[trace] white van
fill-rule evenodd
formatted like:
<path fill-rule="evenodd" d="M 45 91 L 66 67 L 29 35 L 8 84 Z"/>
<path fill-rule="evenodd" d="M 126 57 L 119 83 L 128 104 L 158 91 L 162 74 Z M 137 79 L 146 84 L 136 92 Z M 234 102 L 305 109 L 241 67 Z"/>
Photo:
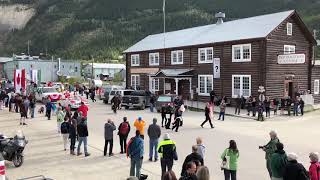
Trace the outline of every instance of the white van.
<path fill-rule="evenodd" d="M 124 89 L 126 90 L 112 90 L 109 95 L 108 103 L 112 104 L 111 103 L 111 99 L 112 100 L 114 96 L 118 94 L 121 95 L 122 98 L 124 95 L 129 95 L 135 90 L 128 89 Z"/>

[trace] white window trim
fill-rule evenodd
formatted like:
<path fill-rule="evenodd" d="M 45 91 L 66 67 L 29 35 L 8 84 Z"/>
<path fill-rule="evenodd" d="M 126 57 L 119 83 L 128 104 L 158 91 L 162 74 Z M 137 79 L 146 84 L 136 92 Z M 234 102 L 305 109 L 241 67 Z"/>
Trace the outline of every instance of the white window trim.
<path fill-rule="evenodd" d="M 292 36 L 293 28 L 293 27 L 292 23 L 287 22 L 289 23 L 286 24 L 287 30 L 287 35 Z M 290 30 L 291 30 L 291 31 L 290 32 Z"/>
<path fill-rule="evenodd" d="M 252 51 L 251 44 L 240 44 L 236 45 L 232 45 L 232 62 L 251 62 Z M 243 47 L 245 46 L 249 46 L 250 48 L 250 58 L 248 59 L 243 59 Z M 236 48 L 240 48 L 240 55 L 241 59 L 235 59 L 234 56 L 235 58 L 234 49 Z"/>
<path fill-rule="evenodd" d="M 160 79 L 158 78 L 152 78 L 148 79 L 150 80 L 150 89 L 149 87 L 150 91 L 154 92 L 159 91 L 160 85 Z M 155 84 L 156 85 L 157 82 L 157 88 L 156 88 Z"/>
<path fill-rule="evenodd" d="M 139 54 L 132 54 L 131 57 L 131 66 L 140 66 L 140 58 Z M 137 61 L 138 59 L 138 63 L 136 63 Z"/>
<path fill-rule="evenodd" d="M 199 90 L 198 95 L 203 96 L 210 96 L 210 92 L 202 93 L 200 93 L 200 77 L 205 77 L 205 91 L 207 91 L 207 78 L 211 78 L 212 82 L 212 87 L 211 92 L 213 89 L 213 75 L 205 75 L 199 74 L 198 77 L 198 92 Z"/>
<path fill-rule="evenodd" d="M 315 79 L 317 80 L 314 80 L 314 94 L 319 94 L 320 89 L 318 88 L 320 88 L 319 79 Z M 316 86 L 316 81 L 318 83 L 318 87 L 317 87 Z M 316 87 L 317 89 L 317 90 L 316 92 Z"/>
<path fill-rule="evenodd" d="M 183 54 L 183 50 L 178 50 L 174 51 L 171 51 L 171 64 L 174 65 L 183 64 L 184 60 L 183 58 L 184 58 Z M 176 53 L 177 53 L 177 62 L 173 62 L 173 54 Z M 182 61 L 180 62 L 178 62 L 179 53 L 182 53 Z"/>
<path fill-rule="evenodd" d="M 149 53 L 149 65 L 152 66 L 158 66 L 160 61 L 160 56 L 158 52 L 154 53 Z M 151 56 L 155 56 L 153 57 L 158 56 L 158 63 L 151 63 Z"/>
<path fill-rule="evenodd" d="M 140 85 L 140 75 L 134 74 L 132 74 L 131 77 L 131 87 L 135 89 L 136 91 L 138 85 L 139 87 Z M 133 81 L 133 77 L 135 80 L 135 84 L 134 87 L 132 81 L 133 83 Z"/>
<path fill-rule="evenodd" d="M 240 96 L 244 95 L 243 94 L 243 77 L 249 77 L 249 96 L 243 96 L 246 98 L 250 96 L 251 96 L 251 88 L 252 86 L 251 75 L 232 75 L 232 98 L 237 98 L 238 96 L 238 94 L 234 94 L 234 77 L 240 77 Z"/>
<path fill-rule="evenodd" d="M 284 50 L 283 48 L 284 54 L 295 54 L 296 50 L 296 46 L 294 45 L 284 45 Z M 290 49 L 291 48 L 295 49 L 294 50 L 294 52 L 286 52 L 285 50 L 286 48 Z"/>
<path fill-rule="evenodd" d="M 214 52 L 213 51 L 213 47 L 208 47 L 204 48 L 198 48 L 198 64 L 213 63 L 213 58 Z M 200 52 L 201 50 L 205 50 L 205 61 L 202 61 L 200 60 L 201 58 Z M 207 57 L 207 50 L 212 50 L 212 60 L 208 60 Z"/>

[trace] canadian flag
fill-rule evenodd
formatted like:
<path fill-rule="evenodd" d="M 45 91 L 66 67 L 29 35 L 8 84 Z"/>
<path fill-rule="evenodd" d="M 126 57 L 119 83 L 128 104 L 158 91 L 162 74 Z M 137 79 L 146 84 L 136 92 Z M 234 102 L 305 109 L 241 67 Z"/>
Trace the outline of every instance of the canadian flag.
<path fill-rule="evenodd" d="M 14 72 L 14 87 L 16 92 L 21 93 L 20 90 L 20 89 L 25 90 L 26 88 L 26 82 L 25 69 L 19 70 L 21 69 L 16 69 Z"/>

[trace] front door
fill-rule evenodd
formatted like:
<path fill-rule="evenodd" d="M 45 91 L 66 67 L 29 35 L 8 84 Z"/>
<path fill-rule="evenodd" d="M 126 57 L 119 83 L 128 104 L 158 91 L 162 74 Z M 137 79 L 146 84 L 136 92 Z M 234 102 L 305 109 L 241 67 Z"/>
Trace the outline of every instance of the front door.
<path fill-rule="evenodd" d="M 294 90 L 293 81 L 291 80 L 285 80 L 284 84 L 285 88 L 284 91 L 284 95 L 285 97 L 290 96 L 292 99 L 294 95 Z"/>

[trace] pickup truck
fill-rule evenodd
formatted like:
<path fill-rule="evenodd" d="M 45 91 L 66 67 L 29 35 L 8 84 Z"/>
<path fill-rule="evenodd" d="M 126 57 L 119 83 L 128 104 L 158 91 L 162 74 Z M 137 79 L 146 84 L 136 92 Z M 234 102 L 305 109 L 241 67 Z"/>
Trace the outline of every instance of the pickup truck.
<path fill-rule="evenodd" d="M 138 90 L 136 91 L 132 91 L 130 95 L 124 95 L 122 98 L 122 106 L 126 108 L 124 109 L 129 109 L 130 107 L 142 109 L 142 110 L 146 108 L 150 103 L 150 99 L 152 95 L 150 91 Z"/>

